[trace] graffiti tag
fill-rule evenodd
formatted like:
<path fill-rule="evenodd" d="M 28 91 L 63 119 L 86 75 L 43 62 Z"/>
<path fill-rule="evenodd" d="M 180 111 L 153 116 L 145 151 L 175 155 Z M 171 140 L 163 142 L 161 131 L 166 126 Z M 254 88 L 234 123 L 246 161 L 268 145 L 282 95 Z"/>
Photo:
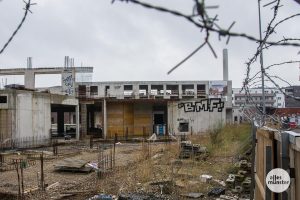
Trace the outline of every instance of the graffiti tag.
<path fill-rule="evenodd" d="M 63 83 L 65 87 L 63 88 L 67 88 L 63 91 L 66 93 L 70 95 L 74 93 L 73 84 L 73 79 L 72 75 L 68 75 L 70 76 L 67 76 L 63 78 Z"/>
<path fill-rule="evenodd" d="M 218 112 L 222 112 L 224 107 L 224 102 L 219 98 L 212 98 L 210 99 L 205 99 L 195 102 L 189 102 L 179 103 L 178 106 L 179 109 L 183 108 L 184 110 L 184 112 L 195 112 L 206 111 L 213 112 L 216 108 Z"/>

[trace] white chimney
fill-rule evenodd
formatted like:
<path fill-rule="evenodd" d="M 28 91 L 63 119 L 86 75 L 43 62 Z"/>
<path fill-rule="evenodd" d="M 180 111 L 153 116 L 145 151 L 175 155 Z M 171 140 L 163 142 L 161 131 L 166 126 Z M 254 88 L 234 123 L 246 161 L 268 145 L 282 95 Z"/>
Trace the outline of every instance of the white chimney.
<path fill-rule="evenodd" d="M 32 69 L 32 57 L 27 57 L 27 69 Z"/>
<path fill-rule="evenodd" d="M 223 79 L 224 81 L 228 81 L 228 51 L 227 49 L 223 49 Z"/>

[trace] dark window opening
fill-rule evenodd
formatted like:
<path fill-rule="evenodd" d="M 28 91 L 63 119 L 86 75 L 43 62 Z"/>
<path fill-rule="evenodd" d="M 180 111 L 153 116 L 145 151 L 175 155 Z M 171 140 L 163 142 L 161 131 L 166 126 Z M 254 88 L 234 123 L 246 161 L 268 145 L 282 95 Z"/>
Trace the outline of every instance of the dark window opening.
<path fill-rule="evenodd" d="M 185 122 L 186 123 L 179 123 L 179 132 L 188 132 L 189 130 L 189 123 Z"/>
<path fill-rule="evenodd" d="M 7 103 L 7 96 L 0 96 L 0 103 Z"/>
<path fill-rule="evenodd" d="M 90 95 L 98 95 L 98 86 L 90 86 Z"/>
<path fill-rule="evenodd" d="M 164 114 L 154 114 L 154 122 L 155 126 L 157 124 L 164 124 Z"/>
<path fill-rule="evenodd" d="M 105 95 L 106 97 L 109 93 L 110 86 L 105 86 Z"/>
<path fill-rule="evenodd" d="M 133 86 L 131 85 L 124 85 L 124 90 L 133 90 Z"/>
<path fill-rule="evenodd" d="M 79 85 L 78 88 L 78 95 L 81 96 L 86 96 L 86 85 Z"/>

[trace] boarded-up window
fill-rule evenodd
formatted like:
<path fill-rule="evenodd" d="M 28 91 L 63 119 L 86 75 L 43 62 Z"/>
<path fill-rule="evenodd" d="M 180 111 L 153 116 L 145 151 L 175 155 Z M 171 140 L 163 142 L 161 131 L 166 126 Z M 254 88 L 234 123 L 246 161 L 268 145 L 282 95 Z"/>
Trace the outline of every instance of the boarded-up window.
<path fill-rule="evenodd" d="M 0 96 L 0 103 L 7 103 L 7 96 Z"/>

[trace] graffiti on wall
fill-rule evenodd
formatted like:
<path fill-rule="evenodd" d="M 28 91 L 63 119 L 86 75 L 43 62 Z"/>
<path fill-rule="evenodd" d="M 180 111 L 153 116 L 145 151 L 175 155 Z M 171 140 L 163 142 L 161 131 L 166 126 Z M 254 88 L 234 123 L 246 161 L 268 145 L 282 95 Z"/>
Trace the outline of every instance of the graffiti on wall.
<path fill-rule="evenodd" d="M 189 102 L 179 103 L 178 105 L 178 109 L 184 109 L 184 112 L 196 112 L 204 111 L 215 112 L 213 111 L 217 110 L 217 112 L 222 112 L 224 108 L 224 102 L 220 99 L 222 98 L 212 98 L 210 99 L 203 99 L 199 101 L 193 102 Z"/>
<path fill-rule="evenodd" d="M 62 78 L 63 90 L 66 94 L 71 95 L 75 94 L 74 93 L 74 84 L 73 77 L 72 73 L 66 73 L 64 74 L 63 74 Z"/>

